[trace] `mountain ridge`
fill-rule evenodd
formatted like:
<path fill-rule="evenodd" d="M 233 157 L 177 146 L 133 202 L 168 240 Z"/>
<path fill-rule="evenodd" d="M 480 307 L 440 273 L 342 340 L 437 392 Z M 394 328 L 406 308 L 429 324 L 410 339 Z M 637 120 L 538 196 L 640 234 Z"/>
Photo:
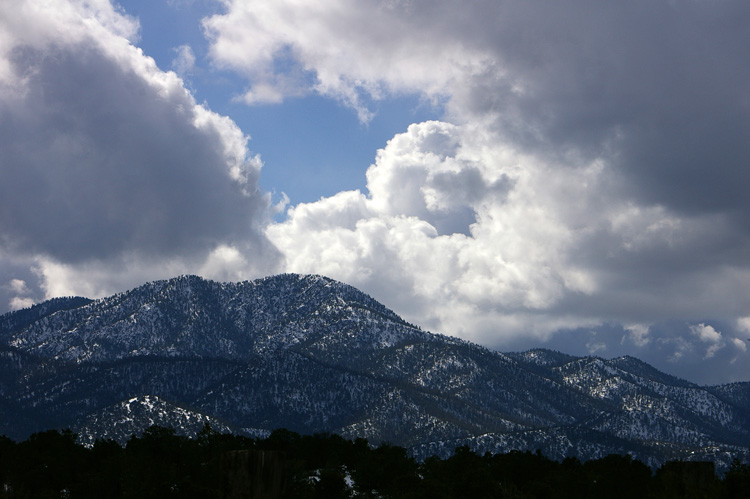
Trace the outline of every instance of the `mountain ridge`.
<path fill-rule="evenodd" d="M 636 358 L 577 357 L 544 349 L 504 354 L 455 338 L 422 331 L 361 291 L 323 276 L 286 274 L 250 281 L 223 284 L 188 275 L 150 283 L 97 301 L 80 298 L 59 299 L 0 317 L 0 420 L 0 433 L 20 439 L 35 431 L 69 426 L 90 439 L 109 434 L 107 428 L 122 425 L 127 413 L 117 408 L 129 400 L 151 400 L 180 409 L 174 424 L 190 435 L 196 426 L 189 421 L 212 421 L 223 429 L 257 435 L 281 427 L 304 433 L 324 431 L 402 445 L 418 456 L 450 453 L 457 444 L 491 452 L 539 448 L 552 457 L 597 458 L 612 452 L 628 452 L 655 466 L 669 458 L 708 458 L 727 465 L 733 456 L 746 456 L 750 424 L 750 382 L 702 387 L 661 372 Z M 142 431 L 150 417 L 131 415 L 130 428 Z"/>

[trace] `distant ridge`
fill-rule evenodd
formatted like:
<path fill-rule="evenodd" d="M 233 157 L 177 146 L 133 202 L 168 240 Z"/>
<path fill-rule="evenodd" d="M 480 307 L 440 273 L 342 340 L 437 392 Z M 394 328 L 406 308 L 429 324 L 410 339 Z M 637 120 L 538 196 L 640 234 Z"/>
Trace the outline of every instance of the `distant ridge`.
<path fill-rule="evenodd" d="M 750 433 L 750 382 L 704 388 L 665 374 L 631 356 L 608 360 L 595 357 L 577 357 L 542 349 L 503 354 L 459 339 L 424 332 L 356 288 L 322 276 L 286 274 L 238 283 L 219 283 L 192 276 L 156 281 L 104 299 L 60 298 L 0 317 L 0 433 L 20 440 L 39 430 L 70 427 L 89 442 L 98 437 L 122 439 L 157 422 L 193 436 L 206 421 L 218 429 L 260 436 L 281 426 L 300 433 L 327 432 L 406 446 L 418 457 L 450 454 L 458 445 L 468 445 L 478 451 L 541 450 L 550 457 L 598 458 L 611 453 L 628 453 L 656 467 L 667 459 L 714 460 L 720 468 L 736 457 L 746 456 Z"/>
<path fill-rule="evenodd" d="M 0 318 L 0 331 L 8 331 L 21 329 L 49 315 L 62 310 L 71 310 L 91 303 L 93 300 L 82 297 L 62 297 L 51 299 L 31 307 L 11 312 L 4 315 Z"/>

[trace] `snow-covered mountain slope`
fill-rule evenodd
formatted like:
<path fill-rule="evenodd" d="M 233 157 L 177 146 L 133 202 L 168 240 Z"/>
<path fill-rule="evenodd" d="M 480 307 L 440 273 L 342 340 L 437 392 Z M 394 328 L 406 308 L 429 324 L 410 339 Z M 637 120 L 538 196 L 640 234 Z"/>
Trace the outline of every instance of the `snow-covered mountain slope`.
<path fill-rule="evenodd" d="M 233 430 L 218 420 L 209 416 L 177 406 L 152 395 L 146 395 L 131 398 L 101 409 L 88 415 L 75 423 L 78 435 L 78 440 L 85 445 L 93 445 L 96 439 L 110 439 L 121 442 L 127 441 L 131 436 L 142 433 L 145 425 L 155 425 L 174 428 L 178 434 L 195 436 L 208 424 L 213 430 L 221 432 L 228 432 Z"/>
<path fill-rule="evenodd" d="M 79 298 L 58 299 L 0 317 L 0 432 L 17 439 L 42 429 L 71 427 L 88 439 L 114 436 L 120 440 L 153 424 L 173 425 L 186 434 L 194 434 L 205 421 L 220 428 L 256 435 L 281 427 L 301 432 L 328 431 L 408 446 L 418 456 L 450 453 L 456 446 L 466 444 L 480 450 L 541 449 L 552 457 L 600 457 L 612 452 L 629 452 L 654 464 L 673 458 L 713 458 L 723 462 L 745 452 L 750 433 L 750 382 L 703 388 L 662 373 L 632 357 L 607 360 L 594 357 L 579 358 L 543 349 L 505 355 L 458 339 L 427 333 L 408 323 L 370 297 L 349 286 L 324 277 L 286 274 L 243 283 L 217 283 L 190 276 L 149 283 L 127 292 L 95 301 Z"/>

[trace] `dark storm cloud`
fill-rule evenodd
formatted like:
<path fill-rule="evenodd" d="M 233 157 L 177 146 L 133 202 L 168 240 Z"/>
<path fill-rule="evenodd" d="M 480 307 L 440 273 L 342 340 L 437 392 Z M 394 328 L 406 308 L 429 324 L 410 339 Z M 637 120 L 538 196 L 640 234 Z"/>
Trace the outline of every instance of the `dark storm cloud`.
<path fill-rule="evenodd" d="M 570 258 L 571 264 L 596 274 L 599 282 L 599 292 L 584 295 L 567 293 L 553 308 L 557 313 L 572 312 L 591 317 L 607 317 L 613 320 L 634 321 L 664 320 L 677 317 L 687 320 L 699 320 L 708 314 L 713 317 L 744 316 L 750 308 L 750 297 L 743 291 L 747 288 L 748 268 L 747 256 L 750 249 L 750 235 L 739 230 L 728 217 L 713 215 L 696 218 L 671 218 L 659 209 L 660 216 L 627 229 L 603 227 L 581 238 Z"/>
<path fill-rule="evenodd" d="M 662 204 L 684 213 L 732 212 L 749 207 L 744 187 L 750 180 L 750 103 L 750 66 L 748 62 L 750 3 L 739 1 L 702 2 L 689 1 L 607 2 L 578 1 L 558 2 L 495 2 L 485 7 L 493 13 L 473 20 L 497 24 L 474 30 L 483 40 L 477 43 L 495 54 L 495 65 L 476 77 L 453 107 L 460 114 L 496 115 L 496 125 L 503 135 L 533 152 L 544 151 L 561 159 L 602 157 L 616 164 L 629 184 L 629 194 L 641 202 Z M 469 29 L 459 23 L 455 30 Z"/>
<path fill-rule="evenodd" d="M 21 47 L 13 53 L 12 64 L 25 83 L 23 97 L 4 102 L 0 110 L 0 226 L 3 245 L 17 252 L 42 253 L 64 262 L 100 259 L 132 250 L 152 255 L 168 252 L 188 253 L 210 249 L 219 242 L 261 238 L 252 222 L 262 217 L 268 201 L 257 191 L 257 170 L 250 170 L 245 187 L 251 195 L 244 195 L 240 184 L 230 177 L 219 130 L 211 126 L 199 128 L 193 124 L 195 103 L 183 89 L 157 89 L 131 68 L 118 63 L 95 48 L 72 45 L 45 52 Z"/>

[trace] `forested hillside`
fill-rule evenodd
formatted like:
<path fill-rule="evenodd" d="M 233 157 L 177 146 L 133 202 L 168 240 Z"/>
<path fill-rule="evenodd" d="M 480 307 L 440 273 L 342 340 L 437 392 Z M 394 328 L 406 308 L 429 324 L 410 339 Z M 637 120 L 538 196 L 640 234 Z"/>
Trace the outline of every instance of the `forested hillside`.
<path fill-rule="evenodd" d="M 610 454 L 629 454 L 653 468 L 672 460 L 712 461 L 722 473 L 735 457 L 746 461 L 750 439 L 750 382 L 706 388 L 669 376 L 632 357 L 609 359 L 570 356 L 546 349 L 504 354 L 455 338 L 430 333 L 408 323 L 369 296 L 348 285 L 320 276 L 285 274 L 249 282 L 217 283 L 191 275 L 148 283 L 126 292 L 93 301 L 80 298 L 58 299 L 0 317 L 0 433 L 20 441 L 41 430 L 71 428 L 86 442 L 111 438 L 121 445 L 153 424 L 174 428 L 178 434 L 194 437 L 207 422 L 215 429 L 251 437 L 265 437 L 280 426 L 304 435 L 330 431 L 346 438 L 401 445 L 420 460 L 436 454 L 447 459 L 456 447 L 467 446 L 479 454 L 538 449 L 556 461 L 573 455 L 582 460 L 598 459 Z"/>
<path fill-rule="evenodd" d="M 675 497 L 738 498 L 750 495 L 750 466 L 735 461 L 723 477 L 716 476 L 711 462 L 668 462 L 655 471 L 627 455 L 611 455 L 584 463 L 574 457 L 555 462 L 540 453 L 514 451 L 509 453 L 477 455 L 467 447 L 459 447 L 450 458 L 432 457 L 420 462 L 409 456 L 405 448 L 384 444 L 372 448 L 365 439 L 348 440 L 333 434 L 300 435 L 286 430 L 277 430 L 264 440 L 215 432 L 207 424 L 196 438 L 177 436 L 173 430 L 156 426 L 151 427 L 140 437 L 131 437 L 123 447 L 112 440 L 97 440 L 90 448 L 76 443 L 76 435 L 68 431 L 49 431 L 35 434 L 20 444 L 0 437 L 0 498 L 64 497 L 69 498 L 201 498 L 252 497 L 251 492 L 269 497 L 336 499 L 352 497 L 416 498 L 648 498 Z"/>

